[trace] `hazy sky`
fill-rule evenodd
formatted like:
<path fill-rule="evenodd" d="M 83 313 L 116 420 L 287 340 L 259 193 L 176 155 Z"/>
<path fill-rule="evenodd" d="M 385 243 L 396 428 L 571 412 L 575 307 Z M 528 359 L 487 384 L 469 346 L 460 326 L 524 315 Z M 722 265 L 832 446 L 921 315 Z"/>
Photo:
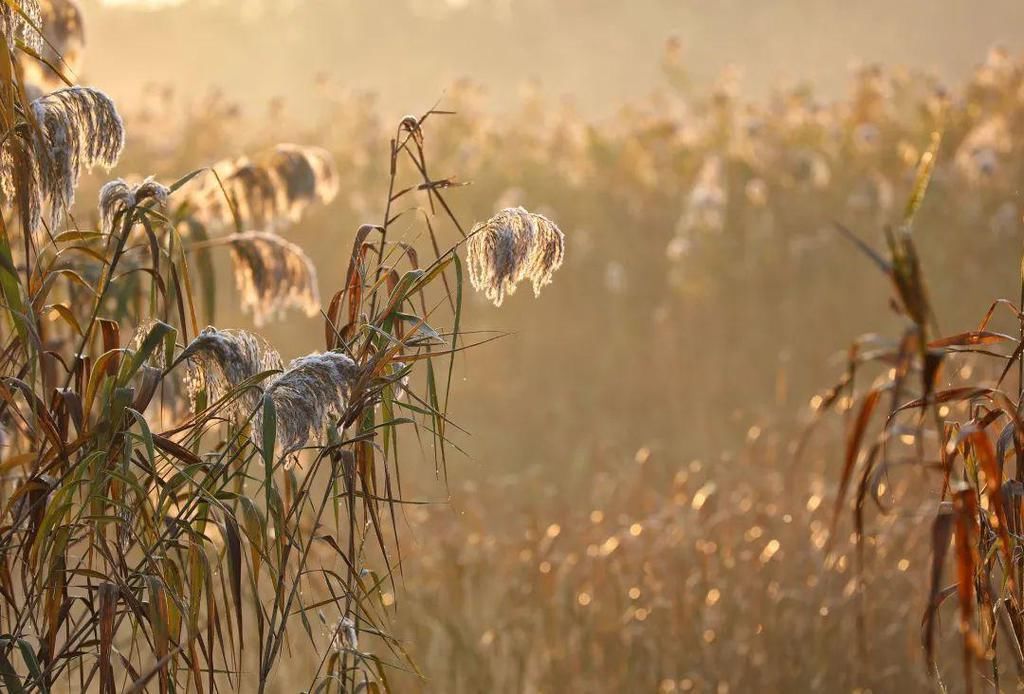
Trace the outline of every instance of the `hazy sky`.
<path fill-rule="evenodd" d="M 855 3 L 835 0 L 462 0 L 274 0 L 187 0 L 180 6 L 144 13 L 110 5 L 129 0 L 80 0 L 86 11 L 90 43 L 85 78 L 128 100 L 144 82 L 170 82 L 186 93 L 200 93 L 212 84 L 223 85 L 242 101 L 259 102 L 278 95 L 293 101 L 308 93 L 314 74 L 325 74 L 344 86 L 377 91 L 384 106 L 403 113 L 431 104 L 453 80 L 467 75 L 488 86 L 496 105 L 507 103 L 526 79 L 539 79 L 550 93 L 570 95 L 585 112 L 600 113 L 650 90 L 659 81 L 659 57 L 668 36 L 680 37 L 689 67 L 698 82 L 709 81 L 728 64 L 742 67 L 746 94 L 763 93 L 782 82 L 807 79 L 829 94 L 842 93 L 852 60 L 864 59 L 931 69 L 950 81 L 962 78 L 994 42 L 1024 50 L 1024 4 L 1018 0 L 988 0 L 980 13 L 974 0 L 861 0 Z"/>

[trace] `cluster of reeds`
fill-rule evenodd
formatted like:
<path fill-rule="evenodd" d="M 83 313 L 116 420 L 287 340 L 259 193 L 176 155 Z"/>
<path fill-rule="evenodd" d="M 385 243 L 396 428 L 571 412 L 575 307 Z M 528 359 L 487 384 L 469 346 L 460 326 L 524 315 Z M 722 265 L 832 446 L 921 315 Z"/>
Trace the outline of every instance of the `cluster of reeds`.
<path fill-rule="evenodd" d="M 389 667 L 415 667 L 389 631 L 381 593 L 396 582 L 398 568 L 400 428 L 433 441 L 434 469 L 443 470 L 451 444 L 448 408 L 454 354 L 470 345 L 462 335 L 462 229 L 438 184 L 427 176 L 424 122 L 436 112 L 404 119 L 391 140 L 389 190 L 380 223 L 357 229 L 342 288 L 321 308 L 314 266 L 306 253 L 273 231 L 298 221 L 310 204 L 330 202 L 338 188 L 331 156 L 316 148 L 281 145 L 260 156 L 187 174 L 166 185 L 153 178 L 112 180 L 100 189 L 95 226 L 77 223 L 72 210 L 82 170 L 117 163 L 125 131 L 113 102 L 99 90 L 67 86 L 30 99 L 18 80 L 0 81 L 0 119 L 7 134 L 0 159 L 4 212 L 0 245 L 0 682 L 6 691 L 102 691 L 259 689 L 274 687 L 282 654 L 297 647 L 317 654 L 319 666 L 302 685 L 317 691 L 387 690 Z M 266 339 L 251 331 L 203 328 L 196 293 L 210 290 L 211 273 L 195 270 L 194 259 L 216 247 L 230 248 L 243 301 L 260 323 L 292 305 L 323 318 L 323 349 L 286 362 Z M 0 4 L 8 50 L 2 74 L 13 75 L 16 60 L 38 59 L 35 3 Z M 434 254 L 422 267 L 413 245 L 396 239 L 395 222 L 415 215 L 424 220 Z M 445 228 L 459 233 L 461 241 L 441 246 Z M 67 3 L 51 3 L 42 16 L 58 21 L 53 12 Z"/>
<path fill-rule="evenodd" d="M 750 103 L 727 79 L 711 94 L 675 88 L 624 108 L 619 117 L 595 123 L 536 94 L 499 120 L 488 116 L 471 84 L 453 88 L 460 128 L 441 123 L 433 133 L 443 152 L 432 168 L 467 172 L 476 183 L 462 193 L 479 218 L 529 199 L 573 229 L 581 250 L 564 269 L 567 289 L 528 318 L 557 330 L 571 350 L 556 350 L 524 331 L 467 390 L 506 399 L 516 425 L 473 426 L 477 451 L 488 451 L 487 467 L 452 496 L 463 516 L 427 507 L 409 511 L 421 547 L 404 561 L 417 580 L 382 596 L 402 609 L 400 630 L 435 687 L 450 691 L 595 689 L 705 691 L 923 688 L 929 686 L 919 626 L 928 598 L 919 590 L 930 572 L 931 472 L 898 477 L 922 439 L 903 429 L 887 438 L 895 457 L 873 480 L 886 511 L 863 530 L 863 554 L 845 520 L 829 539 L 844 452 L 833 449 L 843 418 L 823 419 L 835 436 L 816 434 L 797 455 L 761 421 L 781 420 L 824 378 L 819 356 L 843 342 L 848 331 L 877 323 L 877 291 L 832 225 L 837 219 L 866 235 L 900 222 L 922 156 L 942 129 L 928 196 L 914 223 L 929 239 L 919 247 L 935 281 L 932 298 L 961 325 L 969 302 L 990 295 L 1003 273 L 1007 245 L 1022 229 L 1015 187 L 1020 175 L 1022 65 L 995 50 L 965 83 L 949 90 L 930 77 L 871 67 L 857 72 L 848 97 L 830 103 L 804 87 Z M 360 218 L 382 169 L 371 154 L 377 131 L 373 101 L 344 95 L 318 128 L 339 163 L 338 215 Z M 936 619 L 935 653 L 944 681 L 955 689 L 958 622 Z M 210 121 L 182 127 L 180 138 L 241 127 L 229 104 L 217 102 Z M 864 340 L 857 351 L 859 382 L 868 375 L 860 360 L 884 355 L 878 374 L 885 378 L 899 344 Z M 946 371 L 959 388 L 986 372 L 965 354 L 950 353 Z M 853 419 L 854 393 L 844 390 L 811 400 L 815 410 L 834 409 Z M 710 454 L 730 435 L 749 432 L 747 449 L 731 456 Z M 538 390 L 566 373 L 588 373 L 570 388 L 536 398 Z M 656 450 L 644 465 L 629 462 L 641 442 Z M 861 498 L 855 475 L 844 498 Z M 1014 657 L 1002 655 L 1002 680 Z M 947 590 L 943 611 L 957 609 Z"/>
<path fill-rule="evenodd" d="M 837 219 L 857 229 L 880 229 L 884 221 L 898 222 L 900 200 L 907 198 L 917 159 L 939 126 L 944 133 L 930 200 L 921 218 L 943 240 L 928 249 L 937 274 L 964 273 L 979 293 L 995 291 L 995 277 L 982 269 L 1001 255 L 1001 244 L 1021 231 L 1021 208 L 1014 192 L 1020 175 L 1022 69 L 1018 57 L 995 49 L 962 84 L 945 84 L 927 74 L 870 66 L 855 71 L 845 96 L 830 99 L 805 86 L 777 90 L 766 98 L 750 99 L 741 82 L 727 73 L 711 91 L 673 77 L 686 68 L 678 54 L 666 55 L 666 85 L 648 98 L 631 101 L 610 118 L 592 119 L 534 89 L 495 119 L 483 91 L 467 81 L 456 84 L 445 94 L 459 121 L 434 126 L 437 171 L 457 171 L 475 184 L 460 193 L 472 216 L 479 219 L 522 203 L 572 229 L 582 252 L 564 270 L 580 293 L 537 309 L 550 320 L 568 310 L 584 312 L 568 326 L 575 343 L 609 310 L 635 330 L 647 331 L 654 316 L 684 354 L 711 342 L 725 343 L 742 381 L 770 389 L 776 369 L 762 369 L 738 346 L 736 326 L 743 325 L 749 353 L 786 354 L 788 364 L 806 363 L 821 353 L 821 341 L 790 338 L 804 330 L 806 315 L 845 315 L 853 325 L 871 320 L 867 306 L 849 304 L 833 287 L 856 281 L 860 268 L 847 262 L 830 224 Z M 190 162 L 220 158 L 233 147 L 273 147 L 261 119 L 248 116 L 222 94 L 190 102 L 190 96 L 151 86 L 141 108 L 125 117 L 137 123 L 138 157 L 158 171 L 183 170 Z M 382 171 L 375 149 L 385 133 L 373 97 L 341 90 L 327 83 L 317 101 L 324 115 L 310 125 L 284 106 L 271 131 L 322 143 L 338 163 L 338 195 L 330 209 L 353 224 L 367 218 Z M 330 237 L 316 225 L 295 230 L 303 246 L 317 255 L 333 252 Z M 689 374 L 686 383 L 702 393 L 719 388 L 716 368 Z M 611 341 L 595 346 L 601 363 L 618 358 Z M 821 376 L 790 382 L 791 395 L 811 387 Z M 688 416 L 713 418 L 709 409 L 683 403 Z M 702 422 L 699 431 L 713 431 L 714 423 Z M 961 263 L 966 252 L 978 261 Z"/>
<path fill-rule="evenodd" d="M 1020 407 L 1024 394 L 1024 312 L 1024 255 L 1020 265 L 1019 301 L 996 299 L 972 329 L 947 335 L 938 331 L 939 306 L 931 300 L 916 239 L 928 231 L 914 221 L 933 174 L 939 134 L 932 147 L 922 156 L 911 197 L 899 226 L 886 229 L 887 253 L 878 253 L 847 229 L 839 227 L 889 279 L 893 288 L 892 306 L 905 325 L 901 334 L 889 340 L 875 334 L 863 336 L 851 345 L 843 378 L 819 400 L 819 415 L 839 406 L 848 412 L 846 442 L 830 530 L 832 538 L 843 537 L 837 530 L 852 496 L 860 649 L 866 660 L 867 643 L 878 619 L 870 620 L 872 583 L 862 576 L 873 536 L 871 506 L 888 515 L 898 512 L 909 500 L 928 503 L 930 562 L 920 568 L 916 597 L 922 598 L 921 641 L 928 673 L 944 691 L 953 677 L 948 658 L 939 657 L 940 640 L 954 636 L 961 643 L 962 683 L 967 693 L 983 682 L 999 691 L 1024 685 L 1024 590 L 1019 583 L 1024 562 L 1024 428 Z M 1009 327 L 1009 333 L 994 330 L 1001 321 Z M 908 478 L 917 489 L 908 489 Z"/>

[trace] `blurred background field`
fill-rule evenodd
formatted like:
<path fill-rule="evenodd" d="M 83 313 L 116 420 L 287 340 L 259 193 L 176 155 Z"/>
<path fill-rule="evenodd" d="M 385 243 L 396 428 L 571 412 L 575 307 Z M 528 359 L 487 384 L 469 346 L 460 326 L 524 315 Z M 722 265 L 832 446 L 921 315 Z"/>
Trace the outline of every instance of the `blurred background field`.
<path fill-rule="evenodd" d="M 826 417 L 797 456 L 795 445 L 827 386 L 840 378 L 848 344 L 863 332 L 899 335 L 885 279 L 831 228 L 839 220 L 880 248 L 882 226 L 899 218 L 917 162 L 936 128 L 945 130 L 933 186 L 918 218 L 918 243 L 943 332 L 973 329 L 994 298 L 1017 292 L 1022 213 L 1018 187 L 1024 170 L 1024 73 L 1019 4 L 998 1 L 979 14 L 965 1 L 931 13 L 929 3 L 595 3 L 489 2 L 189 2 L 156 11 L 84 1 L 90 47 L 82 82 L 102 86 L 116 98 L 132 135 L 116 173 L 175 177 L 226 156 L 286 141 L 324 146 L 337 158 L 341 191 L 333 205 L 316 211 L 287 234 L 316 260 L 325 297 L 342 284 L 354 230 L 384 213 L 387 141 L 398 118 L 435 105 L 457 113 L 432 121 L 426 140 L 434 174 L 473 183 L 449 195 L 462 217 L 482 220 L 500 208 L 522 203 L 557 220 L 567 236 L 567 264 L 536 302 L 523 290 L 497 311 L 475 295 L 468 298 L 467 324 L 511 334 L 457 359 L 461 393 L 452 412 L 466 456 L 449 460 L 447 486 L 428 464 L 403 469 L 404 497 L 437 503 L 407 507 L 401 525 L 403 574 L 383 597 L 396 631 L 424 676 L 394 673 L 397 689 L 438 692 L 916 690 L 927 686 L 919 638 L 928 574 L 929 495 L 941 480 L 915 472 L 893 476 L 887 498 L 900 500 L 893 514 L 870 513 L 864 590 L 857 589 L 845 515 L 832 562 L 824 554 L 844 436 L 844 416 Z M 287 357 L 321 347 L 321 320 L 293 314 L 262 329 Z M 247 328 L 225 266 L 217 303 L 218 325 Z M 320 659 L 294 640 L 279 692 Z M 956 624 L 942 623 L 943 642 L 953 644 Z"/>

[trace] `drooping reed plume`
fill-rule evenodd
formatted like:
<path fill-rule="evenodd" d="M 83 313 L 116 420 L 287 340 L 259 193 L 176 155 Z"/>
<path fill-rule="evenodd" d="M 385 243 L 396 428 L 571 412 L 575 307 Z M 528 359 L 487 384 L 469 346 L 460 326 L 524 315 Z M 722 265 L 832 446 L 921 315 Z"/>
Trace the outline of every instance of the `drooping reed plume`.
<path fill-rule="evenodd" d="M 321 148 L 282 144 L 257 156 L 219 162 L 212 167 L 216 175 L 208 173 L 190 199 L 196 217 L 209 226 L 233 226 L 236 214 L 241 225 L 269 230 L 283 228 L 298 221 L 313 203 L 327 204 L 336 196 L 338 188 L 337 172 L 329 153 Z"/>
<path fill-rule="evenodd" d="M 155 205 L 162 208 L 166 206 L 170 193 L 170 189 L 161 184 L 152 177 L 147 177 L 141 183 L 133 185 L 129 184 L 120 178 L 110 181 L 101 188 L 99 196 L 99 209 L 101 228 L 106 234 L 114 231 L 120 217 L 132 208 L 143 203 L 148 200 L 152 200 Z"/>
<path fill-rule="evenodd" d="M 59 213 L 74 202 L 74 193 L 82 168 L 90 169 L 97 165 L 110 168 L 117 162 L 124 145 L 125 136 L 123 123 L 113 103 L 108 96 L 98 90 L 82 87 L 74 87 L 57 91 L 32 102 L 33 115 L 41 131 L 42 139 L 42 151 L 39 160 L 43 190 L 53 209 L 54 221 Z"/>
<path fill-rule="evenodd" d="M 322 445 L 328 428 L 343 414 L 351 400 L 353 390 L 360 377 L 361 369 L 352 359 L 340 353 L 328 352 L 312 354 L 293 360 L 285 371 L 266 388 L 266 396 L 272 399 L 277 419 L 277 441 L 281 454 L 292 461 L 292 455 L 312 441 Z"/>
<path fill-rule="evenodd" d="M 281 213 L 291 222 L 297 222 L 308 207 L 314 202 L 329 204 L 338 193 L 338 179 L 332 158 L 326 150 L 318 147 L 305 147 L 286 143 L 276 146 L 266 157 L 266 166 L 278 185 L 278 206 Z"/>
<path fill-rule="evenodd" d="M 309 316 L 317 315 L 321 305 L 315 266 L 301 247 L 269 232 L 247 232 L 227 237 L 234 265 L 234 273 L 237 286 L 242 296 L 242 309 L 253 314 L 254 323 L 258 326 L 289 308 L 297 308 Z"/>
<path fill-rule="evenodd" d="M 205 393 L 207 404 L 213 404 L 250 379 L 266 371 L 277 371 L 260 383 L 241 391 L 227 410 L 228 416 L 237 420 L 253 417 L 252 435 L 255 443 L 261 445 L 263 410 L 259 403 L 264 395 L 273 401 L 277 419 L 277 443 L 283 456 L 289 457 L 313 440 L 321 444 L 330 423 L 337 420 L 347 407 L 362 370 L 351 358 L 336 352 L 314 353 L 291 361 L 285 370 L 278 352 L 258 335 L 244 330 L 224 330 L 208 327 L 185 348 L 181 358 L 188 360 L 186 383 L 195 410 L 200 406 L 200 395 Z"/>
<path fill-rule="evenodd" d="M 520 281 L 528 280 L 532 283 L 535 295 L 539 295 L 541 288 L 551 282 L 552 275 L 563 264 L 565 236 L 554 223 L 542 215 L 531 213 L 521 207 L 504 209 L 488 220 L 473 227 L 467 246 L 467 261 L 471 283 L 477 291 L 482 291 L 496 306 L 500 306 L 507 295 L 512 295 Z"/>
<path fill-rule="evenodd" d="M 197 408 L 204 394 L 206 405 L 213 405 L 246 380 L 266 371 L 282 370 L 283 364 L 280 354 L 260 336 L 244 330 L 220 330 L 209 325 L 184 350 L 180 359 L 187 359 L 188 365 L 185 381 L 193 408 Z M 243 390 L 227 407 L 228 416 L 246 417 L 256 410 L 262 396 L 262 385 L 256 384 Z"/>
<path fill-rule="evenodd" d="M 123 148 L 125 135 L 122 121 L 112 101 L 101 91 L 84 87 L 74 87 L 56 91 L 31 102 L 30 123 L 15 136 L 7 138 L 0 153 L 0 186 L 9 201 L 17 201 L 23 225 L 32 232 L 40 225 L 44 205 L 49 204 L 50 214 L 47 220 L 51 227 L 57 226 L 64 213 L 74 202 L 77 183 L 83 169 L 90 169 L 98 165 L 109 169 L 116 163 Z"/>
<path fill-rule="evenodd" d="M 39 54 L 43 62 L 30 55 L 20 55 L 19 65 L 25 82 L 45 93 L 61 88 L 81 75 L 84 63 L 85 37 L 83 14 L 77 0 L 42 0 L 39 4 L 43 40 Z"/>

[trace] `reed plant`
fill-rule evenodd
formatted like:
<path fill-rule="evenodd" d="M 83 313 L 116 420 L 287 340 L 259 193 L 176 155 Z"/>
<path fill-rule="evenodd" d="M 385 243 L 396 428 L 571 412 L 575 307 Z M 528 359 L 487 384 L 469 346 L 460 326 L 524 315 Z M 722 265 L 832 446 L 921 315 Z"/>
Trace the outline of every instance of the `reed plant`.
<path fill-rule="evenodd" d="M 5 0 L 0 6 L 7 47 L 0 59 L 0 120 L 5 133 L 0 170 L 5 210 L 0 236 L 0 445 L 0 678 L 6 691 L 210 691 L 274 687 L 285 652 L 313 649 L 320 661 L 305 686 L 311 691 L 389 690 L 389 669 L 417 667 L 390 632 L 381 593 L 401 575 L 400 509 L 406 502 L 401 485 L 400 442 L 417 437 L 440 475 L 454 446 L 448 413 L 454 355 L 481 341 L 462 328 L 464 262 L 458 254 L 469 237 L 445 196 L 452 182 L 430 178 L 424 144 L 428 125 L 447 114 L 437 111 L 403 118 L 390 140 L 387 191 L 379 220 L 355 231 L 342 285 L 322 307 L 314 264 L 302 248 L 277 234 L 337 194 L 337 173 L 330 155 L 317 148 L 287 145 L 195 170 L 170 182 L 116 178 L 102 186 L 92 226 L 72 215 L 80 176 L 90 168 L 115 166 L 125 145 L 125 128 L 113 102 L 99 89 L 68 85 L 34 97 L 16 66 L 41 51 L 39 5 Z M 294 307 L 322 318 L 323 349 L 286 362 L 270 342 L 252 331 L 204 326 L 197 296 L 217 290 L 207 255 L 228 251 L 243 305 L 259 325 Z M 530 265 L 536 286 L 548 282 L 564 251 L 561 231 L 543 219 L 543 237 L 524 249 L 504 246 L 500 257 L 474 257 L 474 266 L 493 276 L 496 262 Z M 431 250 L 428 263 L 393 230 L 396 224 L 416 224 Z"/>

